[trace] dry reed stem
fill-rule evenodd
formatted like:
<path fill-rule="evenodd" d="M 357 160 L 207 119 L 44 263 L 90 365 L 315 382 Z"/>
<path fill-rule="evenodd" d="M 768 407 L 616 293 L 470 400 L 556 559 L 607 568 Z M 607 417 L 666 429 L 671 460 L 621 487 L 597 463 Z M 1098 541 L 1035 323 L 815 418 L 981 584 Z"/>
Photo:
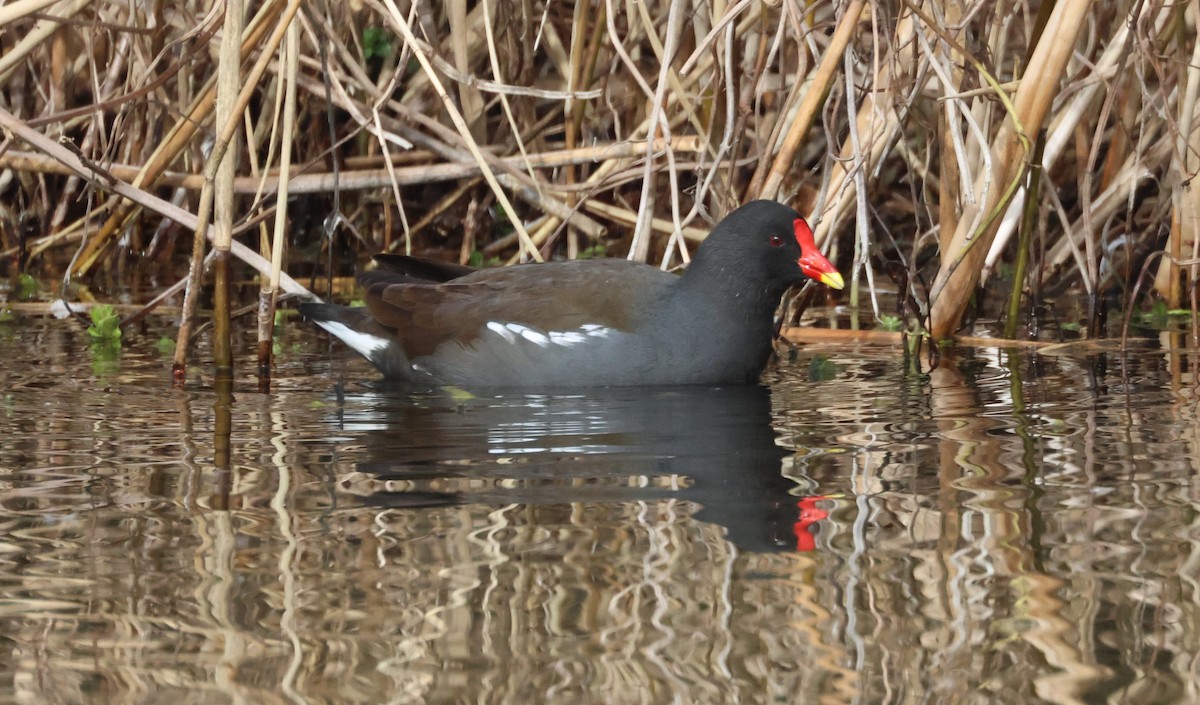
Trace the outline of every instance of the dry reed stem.
<path fill-rule="evenodd" d="M 234 98 L 227 114 L 218 116 L 216 138 L 204 170 L 204 186 L 201 191 L 193 239 L 193 247 L 188 276 L 189 283 L 184 298 L 183 315 L 178 331 L 174 355 L 173 376 L 176 386 L 182 385 L 186 378 L 186 360 L 190 347 L 194 313 L 199 292 L 202 269 L 202 254 L 210 217 L 213 211 L 217 177 L 241 121 L 241 116 L 252 98 L 258 81 L 266 70 L 271 57 L 280 45 L 289 25 L 300 6 L 300 0 L 288 0 L 280 11 L 278 21 L 265 42 L 259 57 L 247 72 L 246 83 Z M 226 244 L 225 235 L 207 234 L 215 243 Z M 221 282 L 217 282 L 217 297 L 223 296 Z M 224 257 L 224 249 L 217 249 L 218 258 Z M 237 53 L 239 65 L 242 54 L 240 49 Z M 231 56 L 235 53 L 231 48 L 226 55 Z M 218 360 L 218 368 L 222 366 L 224 360 Z M 223 328 L 217 335 L 225 334 Z M 234 40 L 230 38 L 230 48 Z"/>
<path fill-rule="evenodd" d="M 830 194 L 832 199 L 818 215 L 814 228 L 814 237 L 819 245 L 829 240 L 833 224 L 840 224 L 857 203 L 856 221 L 855 261 L 851 275 L 851 307 L 857 307 L 858 272 L 865 267 L 874 310 L 878 318 L 878 306 L 874 294 L 873 273 L 867 259 L 870 247 L 867 181 L 867 176 L 884 157 L 889 146 L 894 143 L 902 127 L 902 119 L 895 108 L 901 102 L 898 94 L 901 86 L 913 84 L 920 67 L 903 61 L 902 52 L 910 51 L 915 38 L 912 13 L 905 13 L 899 20 L 890 43 L 893 52 L 882 59 L 882 69 L 874 73 L 872 83 L 877 90 L 865 93 L 853 118 L 848 117 L 849 134 L 841 147 L 838 157 L 831 160 L 822 192 Z M 850 79 L 852 72 L 847 68 L 845 73 L 847 108 L 852 110 L 856 100 Z M 852 62 L 848 50 L 844 61 L 849 68 Z"/>
<path fill-rule="evenodd" d="M 1093 30 L 1079 43 L 1057 40 L 1076 52 L 1069 78 L 1061 83 L 1023 63 L 1027 39 L 1042 31 L 1023 8 L 943 0 L 891 15 L 883 4 L 849 4 L 628 2 L 613 0 L 529 9 L 510 0 L 413 6 L 404 38 L 391 8 L 371 3 L 303 15 L 297 83 L 299 115 L 322 115 L 327 77 L 334 105 L 347 112 L 331 129 L 300 120 L 290 194 L 329 194 L 336 179 L 311 170 L 335 160 L 349 224 L 361 231 L 363 253 L 397 242 L 407 209 L 415 226 L 403 226 L 406 246 L 470 257 L 476 249 L 509 258 L 517 247 L 540 247 L 546 256 L 579 253 L 578 234 L 615 236 L 637 256 L 672 264 L 688 257 L 679 228 L 689 243 L 769 175 L 778 180 L 777 196 L 818 217 L 817 238 L 836 253 L 854 242 L 857 260 L 908 269 L 903 285 L 919 302 L 936 266 L 931 236 L 979 232 L 997 210 L 984 202 L 1020 182 L 1001 173 L 1014 160 L 998 151 L 1013 85 L 1053 84 L 1059 89 L 1048 114 L 1047 183 L 1079 193 L 1038 205 L 1053 212 L 1035 282 L 1052 272 L 1102 293 L 1120 261 L 1136 268 L 1174 215 L 1183 236 L 1182 205 L 1168 206 L 1149 184 L 1187 184 L 1198 167 L 1157 146 L 1191 138 L 1185 124 L 1195 113 L 1188 91 L 1194 10 L 1158 0 L 1088 5 L 1078 17 Z M 158 187 L 200 189 L 201 132 L 210 121 L 216 12 L 195 3 L 168 6 L 154 28 L 122 4 L 73 3 L 18 20 L 0 65 L 0 100 L 26 124 L 76 144 L 80 162 L 151 192 Z M 88 234 L 74 271 L 87 271 L 115 251 L 120 258 L 169 259 L 170 229 L 161 224 L 148 248 L 141 242 L 136 209 L 115 203 L 105 182 L 62 179 L 68 169 L 38 154 L 0 149 L 0 224 L 34 213 L 45 232 L 18 245 L 9 226 L 0 228 L 0 246 L 8 256 L 34 252 L 50 267 L 48 255 Z M 263 198 L 279 190 L 278 176 L 254 157 L 239 159 L 240 231 L 271 213 Z M 287 68 L 272 55 L 266 60 L 274 79 L 247 81 L 263 105 L 246 114 L 248 144 L 272 143 L 278 120 L 267 115 Z M 254 64 L 283 4 L 266 1 L 242 39 L 241 60 Z M 507 194 L 519 210 L 498 219 L 530 224 L 529 241 L 487 230 L 497 217 L 486 210 L 497 192 Z M 1011 215 L 1002 220 L 983 267 L 984 275 L 1010 256 Z M 980 269 L 948 238 L 942 245 L 946 268 Z M 465 133 L 450 117 L 431 77 L 462 110 Z M 372 55 L 365 31 L 383 28 L 387 45 Z M 303 220 L 293 218 L 292 237 L 308 242 Z M 562 217 L 570 217 L 565 249 L 557 238 Z M 969 280 L 949 299 L 966 297 L 976 289 Z M 470 185 L 490 168 L 495 183 Z M 110 248 L 120 232 L 129 247 Z M 409 59 L 428 62 L 412 74 Z M 1020 212 L 1018 191 L 1007 213 Z M 187 194 L 161 194 L 185 204 Z M 306 199 L 319 211 L 323 198 Z"/>
<path fill-rule="evenodd" d="M 196 228 L 198 221 L 196 216 L 164 200 L 117 179 L 94 165 L 84 163 L 77 155 L 25 125 L 8 111 L 0 107 L 0 126 L 59 161 L 83 177 L 98 183 L 143 208 L 153 211 L 190 229 Z M 240 243 L 233 241 L 231 253 L 261 273 L 270 272 L 270 263 L 259 255 Z M 311 292 L 287 275 L 281 275 L 281 286 L 286 292 L 312 297 Z M 212 233 L 210 228 L 208 234 L 211 240 Z"/>
<path fill-rule="evenodd" d="M 1093 115 L 1095 102 L 1104 90 L 1106 81 L 1114 77 L 1127 52 L 1130 26 L 1135 24 L 1152 9 L 1150 5 L 1143 5 L 1120 22 L 1107 48 L 1093 66 L 1092 75 L 1095 79 L 1075 94 L 1065 106 L 1059 109 L 1051 121 L 1044 157 L 1044 164 L 1047 170 L 1052 170 L 1059 161 L 1069 140 L 1078 126 Z M 1006 248 L 1020 221 L 1026 195 L 1023 188 L 1014 198 L 1007 211 L 988 252 L 983 276 L 984 280 Z M 1152 20 L 1154 26 L 1160 28 L 1170 15 L 1168 8 L 1161 7 Z"/>
<path fill-rule="evenodd" d="M 477 143 L 470 134 L 461 114 L 451 101 L 426 56 L 416 45 L 416 41 L 406 19 L 400 12 L 392 0 L 383 0 L 394 26 L 400 31 L 404 39 L 419 62 L 442 101 L 444 108 L 462 137 L 465 144 L 479 165 L 482 173 L 518 234 L 522 249 L 522 258 L 527 255 L 535 261 L 541 261 L 541 256 L 525 229 L 520 218 L 484 158 Z"/>
<path fill-rule="evenodd" d="M 1142 155 L 1130 154 L 1107 188 L 1091 201 L 1089 223 L 1093 226 L 1107 222 L 1126 204 L 1130 194 L 1136 192 L 1139 186 L 1147 182 L 1159 168 L 1165 168 L 1170 161 L 1173 147 L 1169 141 L 1163 140 L 1158 142 L 1152 150 Z M 1050 269 L 1060 268 L 1072 255 L 1074 238 L 1068 236 L 1060 239 L 1047 252 L 1046 263 Z M 1065 234 L 1077 233 L 1084 237 L 1094 237 L 1094 233 L 1080 216 L 1073 220 L 1062 223 Z"/>
<path fill-rule="evenodd" d="M 394 179 L 400 186 L 407 186 L 460 180 L 478 176 L 482 173 L 478 163 L 472 160 L 451 162 L 430 166 L 398 167 L 390 175 L 387 169 L 365 169 L 339 172 L 338 188 L 345 191 L 376 189 L 388 187 Z M 615 163 L 644 156 L 649 146 L 644 142 L 618 142 L 579 148 L 530 154 L 528 160 L 533 169 L 555 169 L 570 165 Z M 58 161 L 41 154 L 17 150 L 10 150 L 0 155 L 0 168 L 51 174 L 71 174 L 76 173 Z M 289 179 L 289 189 L 292 194 L 318 194 L 331 192 L 335 185 L 332 173 L 296 174 Z M 236 177 L 232 186 L 237 194 L 258 196 L 277 192 L 281 186 L 278 172 L 269 172 L 260 177 Z M 198 191 L 203 187 L 204 175 L 166 171 L 159 176 L 160 184 Z M 140 172 L 140 167 L 125 164 L 106 164 L 102 169 L 120 179 L 132 182 Z M 701 151 L 702 145 L 694 135 L 671 139 L 671 149 L 677 152 L 694 153 Z M 518 168 L 523 160 L 515 156 L 496 159 L 512 168 Z M 660 140 L 651 147 L 655 151 L 664 151 L 666 143 Z"/>
<path fill-rule="evenodd" d="M 279 169 L 280 175 L 275 219 L 271 239 L 271 276 L 262 278 L 258 324 L 258 364 L 260 379 L 269 376 L 270 370 L 275 313 L 283 264 L 284 249 L 287 239 L 287 207 L 290 190 L 291 159 L 296 123 L 296 84 L 299 54 L 299 25 L 294 22 L 289 26 L 284 45 L 284 85 L 282 129 L 279 134 Z"/>
<path fill-rule="evenodd" d="M 232 331 L 230 325 L 230 291 L 229 252 L 232 242 L 235 213 L 233 182 L 237 167 L 239 151 L 235 132 L 227 150 L 216 158 L 221 160 L 214 179 L 214 290 L 214 336 L 213 351 L 214 365 L 219 377 L 232 378 Z M 241 70 L 241 56 L 239 44 L 243 22 L 244 2 L 240 0 L 225 0 L 224 24 L 218 59 L 215 124 L 234 122 L 240 125 L 242 112 L 237 104 Z M 188 341 L 177 341 L 176 354 L 176 367 L 186 360 Z M 195 311 L 187 305 L 188 294 L 195 294 L 190 289 L 185 295 L 184 315 Z M 206 238 L 199 232 L 196 239 L 202 244 Z M 189 285 L 197 281 L 189 278 Z"/>
<path fill-rule="evenodd" d="M 1048 25 L 1031 57 L 1026 76 L 1037 76 L 1039 80 L 1022 82 L 1013 104 L 1014 113 L 1009 115 L 992 144 L 992 152 L 998 156 L 993 174 L 980 174 L 975 185 L 982 207 L 966 208 L 950 246 L 952 259 L 943 262 L 931 291 L 930 330 L 935 340 L 948 339 L 960 323 L 980 274 L 982 261 L 998 224 L 998 211 L 1007 207 L 1012 195 L 1011 185 L 1017 183 L 1025 166 L 1029 131 L 1039 130 L 1048 111 L 1090 5 L 1089 0 L 1064 0 L 1056 5 Z M 983 214 L 987 215 L 978 228 L 973 227 L 974 218 Z"/>
<path fill-rule="evenodd" d="M 47 13 L 47 17 L 39 20 L 33 30 L 22 36 L 19 42 L 0 57 L 0 84 L 4 83 L 21 63 L 26 60 L 49 39 L 54 33 L 58 32 L 63 23 L 68 21 L 89 5 L 93 0 L 74 0 L 59 7 L 56 12 Z M 0 8 L 0 27 L 17 18 L 8 16 L 26 9 L 19 6 L 23 4 L 19 2 Z M 40 9 L 34 3 L 43 7 L 54 2 L 44 3 L 40 0 L 35 0 L 26 7 L 33 7 L 28 13 L 36 12 Z"/>
<path fill-rule="evenodd" d="M 446 0 L 445 6 L 449 29 L 449 34 L 446 40 L 451 49 L 455 68 L 464 75 L 472 74 L 470 65 L 469 48 L 476 44 L 472 40 L 467 22 L 466 0 Z M 470 139 L 478 142 L 484 139 L 483 126 L 483 114 L 484 102 L 482 96 L 477 88 L 465 82 L 457 82 L 458 94 L 464 116 L 469 116 L 470 132 Z M 487 8 L 485 3 L 481 3 L 482 10 L 486 14 Z M 423 51 L 426 57 L 431 53 Z M 437 80 L 431 73 L 431 80 Z"/>
<path fill-rule="evenodd" d="M 866 4 L 865 0 L 851 0 L 844 11 L 832 39 L 812 80 L 808 85 L 796 116 L 789 126 L 787 134 L 769 169 L 760 182 L 757 176 L 751 184 L 749 192 L 750 197 L 773 199 L 777 198 L 785 175 L 791 172 L 798 149 L 807 135 L 834 80 L 834 73 L 857 26 Z"/>
<path fill-rule="evenodd" d="M 650 127 L 646 136 L 647 144 L 652 145 L 660 137 L 669 143 L 671 136 L 671 128 L 663 113 L 665 94 L 671 75 L 671 62 L 674 58 L 675 50 L 681 28 L 680 5 L 681 0 L 670 0 L 667 19 L 666 44 L 660 49 L 656 47 L 660 60 L 660 70 L 654 94 L 651 100 L 651 111 L 648 119 Z M 633 238 L 628 257 L 637 261 L 646 261 L 649 249 L 649 238 L 651 209 L 641 208 L 634 226 Z M 674 166 L 673 153 L 669 148 L 664 152 L 668 159 L 669 189 L 672 218 L 677 230 L 681 228 L 679 217 L 677 173 Z M 641 201 L 645 203 L 653 199 L 656 193 L 654 176 L 655 156 L 654 151 L 648 150 L 644 168 Z M 654 36 L 649 22 L 645 22 L 648 36 L 653 40 Z M 644 4 L 639 3 L 639 9 L 645 11 Z"/>
<path fill-rule="evenodd" d="M 167 136 L 158 143 L 132 185 L 139 188 L 152 188 L 157 182 L 157 178 L 179 155 L 207 118 L 214 104 L 215 92 L 215 77 L 207 82 L 187 108 L 185 117 L 176 122 Z M 99 232 L 89 240 L 71 270 L 71 274 L 84 274 L 90 269 L 103 249 L 107 247 L 127 221 L 135 214 L 134 210 L 122 207 L 107 219 Z M 246 57 L 252 48 L 258 46 L 274 18 L 283 10 L 284 2 L 277 1 L 264 3 L 257 16 L 248 25 L 242 41 L 241 54 Z"/>
<path fill-rule="evenodd" d="M 1182 95 L 1178 102 L 1176 124 L 1171 137 L 1176 146 L 1172 156 L 1174 171 L 1179 177 L 1171 182 L 1172 224 L 1167 250 L 1171 256 L 1160 264 L 1154 284 L 1156 290 L 1167 299 L 1168 307 L 1178 309 L 1183 301 L 1183 292 L 1178 261 L 1185 257 L 1196 258 L 1200 235 L 1200 190 L 1186 182 L 1200 171 L 1200 124 L 1196 114 L 1200 99 L 1200 40 L 1192 33 L 1192 51 L 1187 60 L 1184 45 L 1179 43 L 1180 60 L 1187 62 Z M 1184 12 L 1190 14 L 1193 24 L 1200 16 L 1200 1 L 1190 0 Z M 1195 287 L 1197 281 L 1195 267 L 1188 271 L 1189 287 Z"/>
<path fill-rule="evenodd" d="M 938 114 L 937 135 L 943 155 L 939 160 L 938 185 L 938 229 L 939 251 L 943 257 L 949 252 L 952 237 L 957 228 L 959 203 L 963 193 L 970 193 L 969 183 L 960 184 L 960 179 L 965 183 L 969 178 L 962 169 L 969 168 L 966 160 L 962 134 L 958 127 L 959 103 L 975 96 L 962 92 L 961 87 L 965 72 L 962 67 L 965 62 L 955 46 L 949 46 L 943 56 L 932 56 L 932 52 L 926 53 L 932 63 L 931 68 L 943 79 L 943 104 Z M 963 13 L 962 4 L 956 0 L 945 0 L 942 4 L 942 17 L 947 27 L 959 27 Z M 923 32 L 920 37 L 925 49 L 930 46 Z M 977 95 L 985 95 L 988 91 L 981 89 Z"/>

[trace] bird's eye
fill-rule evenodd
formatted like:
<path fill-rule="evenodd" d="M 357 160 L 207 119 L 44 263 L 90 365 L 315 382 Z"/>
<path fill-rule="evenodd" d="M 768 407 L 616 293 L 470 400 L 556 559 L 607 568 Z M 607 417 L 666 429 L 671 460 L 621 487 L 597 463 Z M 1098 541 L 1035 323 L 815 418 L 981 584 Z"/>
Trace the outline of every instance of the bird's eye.
<path fill-rule="evenodd" d="M 769 241 L 771 246 L 775 247 L 779 247 L 783 246 L 784 242 L 784 238 L 776 233 L 775 235 L 771 235 Z"/>

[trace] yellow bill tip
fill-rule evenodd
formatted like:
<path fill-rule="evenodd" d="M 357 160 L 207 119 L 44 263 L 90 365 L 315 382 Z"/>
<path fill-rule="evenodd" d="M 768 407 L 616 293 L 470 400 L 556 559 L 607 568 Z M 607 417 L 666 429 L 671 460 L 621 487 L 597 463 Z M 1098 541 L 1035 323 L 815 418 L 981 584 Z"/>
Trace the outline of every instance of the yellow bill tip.
<path fill-rule="evenodd" d="M 819 278 L 820 282 L 833 289 L 840 290 L 844 288 L 844 281 L 839 272 L 834 271 L 832 272 L 822 273 Z"/>

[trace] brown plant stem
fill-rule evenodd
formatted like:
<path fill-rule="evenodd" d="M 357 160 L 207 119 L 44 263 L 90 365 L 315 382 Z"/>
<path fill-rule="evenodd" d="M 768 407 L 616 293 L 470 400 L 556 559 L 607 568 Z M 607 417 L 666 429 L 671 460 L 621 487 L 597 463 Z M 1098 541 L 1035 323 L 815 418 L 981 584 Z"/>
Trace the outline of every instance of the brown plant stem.
<path fill-rule="evenodd" d="M 208 220 L 211 216 L 218 170 L 221 166 L 232 139 L 241 123 L 239 117 L 246 107 L 271 57 L 277 50 L 288 27 L 300 5 L 299 0 L 289 0 L 277 25 L 263 47 L 263 52 L 247 74 L 245 84 L 238 94 L 226 120 L 220 124 L 209 161 L 205 167 L 205 183 L 201 193 L 192 253 L 182 315 L 177 338 L 173 364 L 173 381 L 176 386 L 180 386 L 186 381 L 186 360 L 190 345 L 190 336 L 199 293 L 204 243 Z M 223 240 L 221 244 L 228 243 L 228 247 L 232 247 L 231 240 Z"/>
<path fill-rule="evenodd" d="M 262 392 L 269 392 L 273 349 L 274 321 L 278 298 L 280 275 L 282 270 L 287 226 L 287 208 L 290 185 L 292 142 L 296 119 L 296 85 L 299 51 L 299 27 L 294 21 L 288 28 L 284 49 L 284 91 L 282 128 L 280 134 L 280 178 L 274 226 L 271 242 L 271 276 L 261 276 L 260 300 L 258 320 L 258 347 L 257 352 L 259 387 Z"/>
<path fill-rule="evenodd" d="M 235 131 L 217 171 L 214 184 L 214 248 L 216 255 L 214 261 L 214 323 L 213 352 L 214 372 L 217 380 L 232 380 L 233 374 L 232 336 L 230 314 L 230 259 L 234 214 L 234 200 L 233 181 L 237 167 L 239 150 Z M 242 32 L 244 0 L 226 0 L 224 22 L 217 74 L 217 102 L 215 116 L 216 124 L 221 125 L 233 122 L 240 124 L 237 102 L 240 80 L 241 57 L 238 39 Z"/>

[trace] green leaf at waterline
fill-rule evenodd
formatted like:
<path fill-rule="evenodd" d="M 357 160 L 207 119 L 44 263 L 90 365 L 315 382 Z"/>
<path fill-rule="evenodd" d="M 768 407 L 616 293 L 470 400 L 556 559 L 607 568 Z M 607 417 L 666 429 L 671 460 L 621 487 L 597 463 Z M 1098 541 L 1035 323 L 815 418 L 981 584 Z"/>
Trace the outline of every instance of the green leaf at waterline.
<path fill-rule="evenodd" d="M 1165 330 L 1183 325 L 1191 314 L 1189 309 L 1169 309 L 1165 301 L 1156 299 L 1150 310 L 1136 312 L 1133 317 L 1139 325 L 1158 330 Z"/>
<path fill-rule="evenodd" d="M 90 315 L 92 325 L 86 330 L 92 338 L 99 341 L 117 341 L 121 340 L 120 316 L 112 305 L 104 304 L 99 304 L 91 308 Z"/>
<path fill-rule="evenodd" d="M 25 301 L 30 300 L 36 297 L 38 289 L 38 283 L 36 279 L 27 273 L 20 273 L 17 278 L 15 290 L 15 296 L 17 300 Z"/>
<path fill-rule="evenodd" d="M 898 332 L 904 329 L 904 319 L 898 316 L 886 314 L 882 314 L 879 318 L 879 327 L 886 331 L 893 332 Z"/>
<path fill-rule="evenodd" d="M 100 338 L 94 337 L 88 347 L 92 355 L 92 363 L 93 373 L 98 377 L 105 377 L 114 375 L 118 372 L 121 353 L 121 346 L 119 337 L 113 338 Z"/>
<path fill-rule="evenodd" d="M 816 356 L 810 361 L 809 368 L 809 381 L 814 382 L 821 382 L 830 381 L 836 378 L 839 369 L 838 365 L 827 358 L 822 356 Z"/>

